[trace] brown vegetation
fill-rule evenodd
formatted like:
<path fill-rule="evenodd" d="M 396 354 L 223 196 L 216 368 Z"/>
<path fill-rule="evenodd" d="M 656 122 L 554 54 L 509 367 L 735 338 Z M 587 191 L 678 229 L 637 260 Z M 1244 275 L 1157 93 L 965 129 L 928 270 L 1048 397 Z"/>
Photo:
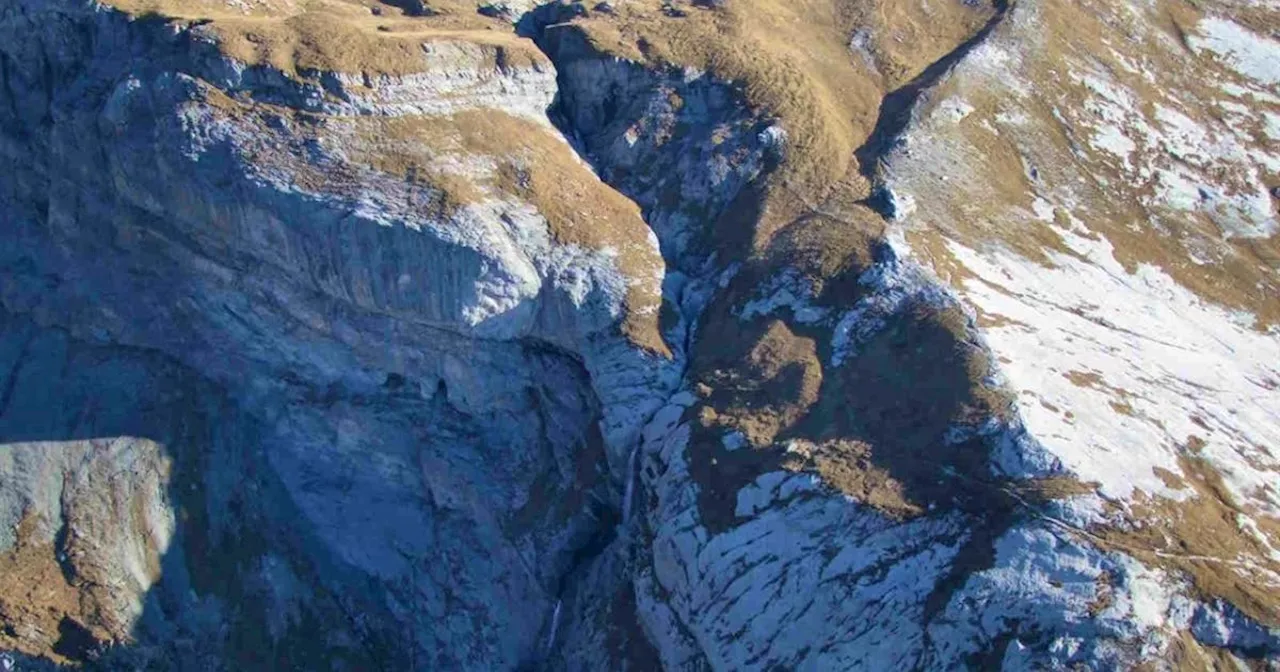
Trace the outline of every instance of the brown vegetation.
<path fill-rule="evenodd" d="M 107 646 L 130 641 L 144 592 L 159 579 L 161 556 L 168 541 L 168 522 L 154 517 L 165 514 L 147 508 L 157 491 L 168 482 L 170 463 L 162 456 L 160 445 L 140 439 L 122 438 L 40 445 L 39 450 L 68 451 L 79 456 L 77 470 L 60 474 L 63 481 L 57 510 L 48 513 L 28 505 L 14 531 L 15 543 L 0 555 L 0 650 L 11 649 L 63 663 L 81 663 Z M 97 455 L 123 449 L 133 450 L 145 455 L 146 468 L 107 471 L 108 461 L 96 462 Z"/>
<path fill-rule="evenodd" d="M 1062 241 L 1059 230 L 1074 229 L 1061 209 L 1052 224 L 1027 216 L 1036 192 L 1069 183 L 1076 203 L 1071 214 L 1088 229 L 1075 231 L 1089 237 L 1103 236 L 1113 246 L 1116 259 L 1131 273 L 1143 264 L 1155 266 L 1206 301 L 1255 314 L 1259 330 L 1280 322 L 1280 280 L 1273 271 L 1280 265 L 1280 236 L 1257 239 L 1225 236 L 1219 226 L 1202 212 L 1174 212 L 1142 204 L 1152 191 L 1110 156 L 1088 146 L 1089 126 L 1076 126 L 1061 117 L 1063 110 L 1086 110 L 1086 86 L 1071 80 L 1070 71 L 1100 70 L 1134 93 L 1138 109 L 1150 116 L 1156 103 L 1184 110 L 1208 127 L 1214 123 L 1211 112 L 1226 95 L 1217 87 L 1235 76 L 1204 59 L 1193 59 L 1187 51 L 1171 50 L 1162 34 L 1149 35 L 1133 27 L 1134 17 L 1111 3 L 1052 1 L 1035 11 L 1044 40 L 1019 54 L 1020 64 L 1009 75 L 1035 84 L 1037 95 L 1016 101 L 1042 132 L 1032 139 L 1017 131 L 996 133 L 977 121 L 1012 109 L 1006 94 L 946 82 L 933 96 L 938 102 L 958 93 L 976 110 L 953 131 L 963 143 L 946 140 L 946 146 L 967 169 L 967 175 L 950 175 L 945 188 L 931 194 L 926 218 L 930 227 L 914 230 L 909 238 L 917 249 L 925 250 L 942 275 L 956 284 L 966 276 L 945 250 L 944 238 L 975 248 L 994 243 L 1047 265 L 1050 253 L 1076 255 Z M 1182 40 L 1204 14 L 1199 5 L 1181 0 L 1163 0 L 1150 14 L 1163 19 L 1168 33 Z M 1239 18 L 1265 34 L 1280 28 L 1280 17 L 1255 11 Z M 1132 71 L 1123 55 L 1140 55 L 1144 71 L 1159 75 L 1153 82 Z M 1246 177 L 1214 168 L 1213 180 L 1238 185 Z M 1280 173 L 1263 177 L 1268 185 L 1280 184 Z M 1258 106 L 1280 112 L 1280 106 L 1257 102 Z M 1191 103 L 1186 108 L 1176 104 L 1175 99 Z M 1265 146 L 1265 134 L 1255 134 Z M 1139 144 L 1139 153 L 1152 150 Z"/>
<path fill-rule="evenodd" d="M 1126 516 L 1134 521 L 1131 525 L 1106 527 L 1092 531 L 1106 544 L 1133 555 L 1146 564 L 1189 576 L 1198 592 L 1206 599 L 1222 598 L 1234 605 L 1252 619 L 1272 627 L 1280 626 L 1280 586 L 1272 583 L 1280 573 L 1280 564 L 1263 541 L 1241 528 L 1241 516 L 1254 520 L 1271 547 L 1280 549 L 1280 522 L 1257 511 L 1245 510 L 1234 500 L 1223 483 L 1221 475 L 1200 458 L 1188 453 L 1180 458 L 1180 467 L 1187 478 L 1177 480 L 1195 490 L 1195 497 L 1180 501 L 1141 495 L 1131 504 Z M 1254 567 L 1271 572 L 1270 579 Z"/>
<path fill-rule="evenodd" d="M 48 656 L 58 662 L 70 662 L 72 652 L 58 645 L 63 636 L 60 631 L 75 627 L 82 629 L 94 623 L 91 612 L 85 612 L 79 590 L 63 572 L 57 558 L 53 543 L 41 540 L 39 529 L 49 524 L 29 513 L 18 523 L 15 546 L 0 557 L 0 634 L 0 649 L 10 649 L 37 656 Z M 96 640 L 110 640 L 111 634 L 95 626 L 93 633 Z M 74 624 L 63 625 L 64 620 Z"/>
<path fill-rule="evenodd" d="M 1157 670 L 1170 669 L 1182 671 L 1203 671 L 1238 670 L 1242 669 L 1259 671 L 1266 670 L 1267 660 L 1260 658 L 1254 659 L 1242 658 L 1233 651 L 1199 642 L 1190 631 L 1180 631 L 1163 657 L 1168 666 L 1158 665 L 1153 661 L 1149 661 L 1136 668 L 1136 672 L 1153 672 Z"/>
<path fill-rule="evenodd" d="M 428 4 L 432 11 L 420 16 L 410 16 L 393 4 L 370 0 L 246 0 L 244 10 L 225 0 L 112 0 L 106 3 L 132 15 L 154 15 L 189 25 L 213 37 L 228 56 L 250 65 L 267 64 L 289 75 L 327 71 L 375 75 L 402 75 L 447 68 L 452 64 L 429 57 L 423 45 L 430 42 L 451 42 L 492 52 L 491 61 L 513 67 L 543 64 L 546 60 L 531 42 L 514 36 L 508 23 L 478 15 L 474 4 L 456 0 L 437 0 Z"/>
<path fill-rule="evenodd" d="M 761 201 L 753 226 L 757 250 L 764 247 L 775 232 L 826 201 L 853 193 L 865 198 L 869 188 L 853 155 L 875 128 L 882 95 L 913 78 L 929 64 L 971 37 L 994 12 L 990 6 L 963 3 L 879 2 L 852 0 L 805 0 L 801 2 L 726 3 L 713 9 L 678 4 L 681 16 L 674 16 L 656 0 L 623 3 L 611 14 L 596 14 L 574 21 L 571 28 L 584 31 L 592 45 L 603 52 L 651 64 L 696 67 L 740 86 L 748 103 L 777 118 L 787 133 L 785 160 L 760 193 Z M 871 62 L 849 49 L 854 36 L 863 35 Z"/>
<path fill-rule="evenodd" d="M 988 472 L 988 447 L 980 438 L 949 444 L 943 439 L 950 428 L 1006 413 L 1011 400 L 985 382 L 991 367 L 984 351 L 970 340 L 966 320 L 958 311 L 920 307 L 897 316 L 840 367 L 824 366 L 831 356 L 824 338 L 778 319 L 758 319 L 744 323 L 728 308 L 716 303 L 704 319 L 692 375 L 702 393 L 691 442 L 691 469 L 699 484 L 703 519 L 713 530 L 733 523 L 737 492 L 762 472 L 779 468 L 816 472 L 829 486 L 894 516 L 908 517 L 937 506 L 981 509 L 978 501 L 1007 498 Z M 730 452 L 721 439 L 729 431 L 741 432 L 748 445 Z M 741 292 L 757 285 L 753 279 L 746 279 Z M 1045 488 L 1044 496 L 1066 496 Z M 725 302 L 725 306 L 741 305 L 742 300 Z"/>

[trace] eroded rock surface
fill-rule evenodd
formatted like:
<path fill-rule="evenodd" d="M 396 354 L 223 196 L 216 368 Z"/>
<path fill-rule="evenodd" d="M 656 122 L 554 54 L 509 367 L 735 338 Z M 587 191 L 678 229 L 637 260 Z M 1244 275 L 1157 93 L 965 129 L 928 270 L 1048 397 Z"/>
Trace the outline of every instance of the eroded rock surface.
<path fill-rule="evenodd" d="M 1280 656 L 1280 359 L 1277 204 L 1280 181 L 1280 14 L 1269 4 L 908 1 L 511 3 L 369 0 L 9 0 L 0 18 L 0 276 L 0 647 L 21 670 L 67 665 L 117 669 L 1131 669 L 1271 668 Z"/>

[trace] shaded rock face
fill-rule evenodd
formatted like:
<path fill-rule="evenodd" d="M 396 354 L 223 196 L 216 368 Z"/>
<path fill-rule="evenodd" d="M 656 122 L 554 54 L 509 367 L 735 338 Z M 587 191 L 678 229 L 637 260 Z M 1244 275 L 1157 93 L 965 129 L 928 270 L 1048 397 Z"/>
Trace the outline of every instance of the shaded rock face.
<path fill-rule="evenodd" d="M 1227 417 L 1233 392 L 1198 403 L 1167 379 L 1136 396 L 1075 368 L 1045 383 L 1047 315 L 1089 316 L 1077 296 L 1041 277 L 1089 262 L 1123 288 L 1130 271 L 1095 254 L 1116 231 L 1065 227 L 1072 194 L 1044 189 L 1028 211 L 999 174 L 984 180 L 981 160 L 1002 154 L 956 128 L 968 117 L 1017 127 L 1032 184 L 1059 147 L 1019 78 L 1000 82 L 1025 109 L 1005 110 L 986 100 L 998 48 L 1051 62 L 1053 3 L 974 9 L 975 33 L 904 81 L 911 60 L 887 47 L 894 35 L 854 34 L 849 68 L 891 60 L 861 114 L 882 113 L 846 174 L 821 194 L 797 176 L 811 139 L 751 97 L 776 82 L 724 82 L 672 38 L 666 62 L 646 61 L 652 21 L 740 21 L 738 5 L 489 5 L 472 18 L 448 2 L 333 3 L 303 35 L 359 50 L 363 33 L 411 41 L 406 62 L 352 74 L 341 66 L 360 54 L 287 41 L 276 28 L 315 8 L 270 2 L 184 8 L 15 0 L 0 10 L 0 154 L 15 169 L 0 171 L 0 645 L 24 670 L 79 664 L 108 669 L 810 669 L 1268 666 L 1280 650 L 1274 595 L 1276 529 L 1266 480 L 1278 399 L 1261 354 L 1209 382 L 1258 385 L 1242 421 Z M 1044 267 L 1014 238 L 983 249 L 938 176 L 955 179 L 1010 226 L 1057 225 L 1069 248 Z M 1191 209 L 1245 237 L 1275 225 L 1251 185 L 1238 199 L 1225 186 Z M 1143 357 L 1116 311 L 1088 321 L 1091 347 L 1056 342 L 1056 352 L 1085 362 Z M 1211 22 L 1197 48 L 1266 79 L 1258 46 Z M 1094 414 L 1085 437 L 1047 421 L 1041 408 L 1091 409 L 1084 388 L 1109 395 L 1130 410 Z M 1187 422 L 1259 445 L 1228 461 L 1211 435 L 1181 453 L 1164 444 Z M 254 44 L 320 52 L 281 70 L 277 53 L 236 59 L 226 49 L 232 32 Z M 991 290 L 1015 271 L 1038 280 L 1028 295 Z M 1192 302 L 1173 297 L 1154 325 L 1182 324 Z M 1151 446 L 1133 444 L 1135 422 L 1167 429 Z M 1118 491 L 1136 460 L 1097 456 L 1110 449 L 1152 459 Z M 1071 175 L 1098 173 L 1097 156 L 1076 153 Z M 1276 334 L 1258 329 L 1248 351 L 1271 352 Z M 316 32 L 327 21 L 351 21 L 357 36 Z M 614 34 L 635 40 L 641 55 L 609 51 Z M 1099 156 L 1127 146 L 1101 129 Z M 1176 403 L 1157 408 L 1153 389 L 1175 389 Z M 885 198 L 894 206 L 888 224 L 869 208 Z M 780 87 L 805 93 L 803 79 L 786 72 Z M 1241 152 L 1268 176 L 1270 155 Z M 1114 90 L 1085 86 L 1117 106 Z"/>
<path fill-rule="evenodd" d="M 208 81 L 286 110 L 312 107 L 318 92 L 225 62 L 212 48 L 163 24 L 69 3 L 19 3 L 4 10 L 5 158 L 25 165 L 4 177 L 5 432 L 6 530 L 31 519 L 26 539 L 5 536 L 6 552 L 44 543 L 48 558 L 70 554 L 69 589 L 105 580 L 120 591 L 61 615 L 88 632 L 89 645 L 60 649 L 43 619 L 38 636 L 19 631 L 5 648 L 81 661 L 114 644 L 103 665 L 132 664 L 132 656 L 161 665 L 327 668 L 512 667 L 537 658 L 563 575 L 616 509 L 619 474 L 612 472 L 589 367 L 610 367 L 609 342 L 593 343 L 595 324 L 546 322 L 541 304 L 592 300 L 593 267 L 560 260 L 577 300 L 542 288 L 547 267 L 526 255 L 552 252 L 546 238 L 511 243 L 533 215 L 463 212 L 446 226 L 414 214 L 412 194 L 389 210 L 390 193 L 305 192 L 295 174 L 256 155 L 258 139 L 210 102 Z M 536 93 L 545 108 L 554 89 L 551 69 L 514 72 L 498 90 L 516 102 Z M 643 373 L 604 389 L 646 383 L 607 431 L 626 435 L 653 376 Z M 443 93 L 420 81 L 383 95 Z M 164 473 L 147 482 L 101 475 L 117 467 L 140 480 L 148 469 Z M 118 520 L 109 505 L 148 512 L 139 520 Z M 94 544 L 91 570 L 75 564 L 86 543 Z M 564 346 L 606 353 L 590 364 Z M 130 527 L 155 528 L 154 539 L 136 538 Z M 81 547 L 50 540 L 62 530 Z M 619 344 L 621 357 L 643 357 Z"/>

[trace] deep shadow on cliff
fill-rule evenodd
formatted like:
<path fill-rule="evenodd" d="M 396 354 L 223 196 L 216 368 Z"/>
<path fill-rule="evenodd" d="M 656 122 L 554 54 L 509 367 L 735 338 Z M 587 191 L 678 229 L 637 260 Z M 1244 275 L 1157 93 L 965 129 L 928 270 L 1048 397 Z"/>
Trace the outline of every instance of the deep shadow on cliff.
<path fill-rule="evenodd" d="M 315 344 L 288 317 L 244 311 L 254 300 L 201 290 L 187 273 L 203 249 L 175 225 L 175 213 L 147 211 L 118 192 L 134 188 L 106 156 L 119 148 L 92 144 L 112 87 L 129 75 L 209 67 L 198 46 L 169 40 L 160 21 L 56 16 L 44 34 L 0 48 L 0 74 L 8 103 L 0 106 L 0 155 L 25 165 L 0 177 L 0 209 L 7 218 L 0 267 L 4 314 L 5 352 L 0 443 L 107 440 L 122 436 L 163 446 L 155 460 L 172 462 L 163 497 L 177 528 L 158 559 L 158 581 L 140 598 L 143 612 L 128 632 L 103 633 L 89 613 L 59 619 L 53 653 L 105 669 L 434 669 L 493 661 L 536 662 L 544 653 L 547 623 L 570 574 L 610 540 L 618 495 L 598 433 L 599 407 L 580 358 L 541 343 L 481 344 L 421 329 L 458 350 L 464 362 L 494 350 L 486 376 L 520 374 L 535 381 L 489 416 L 471 417 L 454 402 L 469 393 L 405 369 L 371 366 L 354 374 L 376 382 L 356 389 L 341 382 L 316 382 L 315 370 L 294 370 L 294 344 L 269 343 L 270 329 L 303 335 L 299 351 Z M 112 309 L 127 313 L 125 331 L 157 348 L 123 345 L 110 327 Z M 225 181 L 228 165 L 202 163 L 198 180 Z M 220 218 L 235 210 L 232 192 L 212 190 Z M 54 569 L 74 588 L 87 582 L 74 564 Z M 383 244 L 393 249 L 407 237 L 371 225 Z M 331 342 L 306 353 L 326 368 Z M 34 325 L 32 317 L 44 324 L 75 326 L 77 334 Z M 106 633 L 135 643 L 108 648 Z M 255 370 L 253 363 L 275 356 L 281 359 Z M 341 316 L 348 306 L 323 306 Z M 187 197 L 188 184 L 168 195 Z M 429 359 L 418 341 L 413 354 Z"/>
<path fill-rule="evenodd" d="M 387 634 L 362 629 L 348 611 L 358 604 L 338 604 L 308 572 L 305 531 L 297 529 L 295 540 L 261 512 L 268 506 L 275 521 L 289 520 L 289 505 L 264 462 L 257 421 L 239 410 L 218 387 L 165 356 L 133 348 L 83 343 L 59 329 L 38 327 L 28 319 L 0 312 L 4 400 L 0 410 L 0 443 L 80 441 L 131 436 L 159 443 L 172 465 L 164 498 L 178 524 L 160 559 L 158 581 L 141 597 L 143 611 L 129 636 L 136 643 L 116 646 L 94 639 L 93 610 L 62 616 L 54 651 L 66 660 L 94 668 L 191 669 L 394 669 L 405 661 Z M 289 617 L 272 611 L 287 606 L 274 602 L 261 562 L 270 556 L 289 563 L 318 592 L 316 604 Z M 80 590 L 86 588 L 75 559 L 63 563 L 66 582 Z M 99 544 L 129 544 L 128 539 L 101 539 Z M 85 517 L 112 515 L 110 511 L 82 512 Z M 46 443 L 45 451 L 61 450 L 59 443 Z M 52 552 L 65 558 L 67 549 L 58 546 Z M 64 514 L 77 503 L 63 501 Z"/>

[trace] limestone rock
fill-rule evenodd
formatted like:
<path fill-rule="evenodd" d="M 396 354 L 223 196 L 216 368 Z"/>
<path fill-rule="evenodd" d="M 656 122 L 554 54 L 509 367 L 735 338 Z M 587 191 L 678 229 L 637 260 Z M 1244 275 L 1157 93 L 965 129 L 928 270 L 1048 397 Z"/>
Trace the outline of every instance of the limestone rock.
<path fill-rule="evenodd" d="M 0 314 L 0 662 L 16 669 L 816 669 L 1273 669 L 1280 654 L 1280 347 L 1276 188 L 1280 177 L 1280 14 L 1259 3 L 944 2 L 748 2 L 478 3 L 461 0 L 9 0 L 0 11 Z"/>

